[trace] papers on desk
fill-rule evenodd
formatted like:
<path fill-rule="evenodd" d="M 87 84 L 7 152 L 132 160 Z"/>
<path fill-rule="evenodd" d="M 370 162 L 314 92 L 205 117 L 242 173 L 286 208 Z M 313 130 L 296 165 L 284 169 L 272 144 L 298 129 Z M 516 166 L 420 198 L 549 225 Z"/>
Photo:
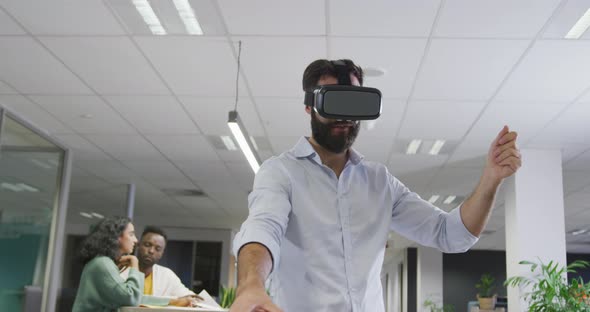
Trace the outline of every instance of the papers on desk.
<path fill-rule="evenodd" d="M 206 290 L 202 290 L 198 295 L 204 299 L 204 301 L 198 302 L 197 307 L 178 307 L 166 306 L 165 310 L 184 311 L 221 312 L 227 312 L 228 310 L 223 308 L 208 294 Z M 146 308 L 159 309 L 165 308 L 161 306 L 142 304 L 141 303 L 140 307 Z"/>

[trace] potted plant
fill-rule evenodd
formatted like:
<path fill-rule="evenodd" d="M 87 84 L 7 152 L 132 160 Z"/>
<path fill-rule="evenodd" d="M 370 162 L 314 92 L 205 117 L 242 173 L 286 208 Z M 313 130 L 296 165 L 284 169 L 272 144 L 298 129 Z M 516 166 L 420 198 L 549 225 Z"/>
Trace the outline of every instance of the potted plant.
<path fill-rule="evenodd" d="M 222 286 L 221 288 L 220 295 L 220 306 L 223 308 L 229 308 L 233 303 L 235 299 L 236 292 L 234 287 L 227 287 Z"/>
<path fill-rule="evenodd" d="M 568 282 L 566 275 L 569 272 L 576 272 L 577 269 L 590 267 L 590 262 L 577 260 L 566 267 L 561 266 L 553 260 L 546 264 L 541 261 L 537 263 L 528 261 L 522 261 L 518 263 L 524 265 L 529 265 L 533 275 L 530 277 L 519 276 L 511 277 L 503 284 L 513 287 L 529 287 L 530 292 L 523 293 L 523 296 L 529 305 L 529 312 L 590 312 L 590 304 L 587 299 L 590 292 L 590 284 L 585 284 L 582 278 L 579 277 Z"/>
<path fill-rule="evenodd" d="M 494 310 L 496 302 L 496 296 L 494 293 L 495 285 L 495 279 L 489 274 L 483 274 L 478 282 L 475 287 L 478 291 L 477 298 L 478 298 L 479 306 L 481 310 Z"/>

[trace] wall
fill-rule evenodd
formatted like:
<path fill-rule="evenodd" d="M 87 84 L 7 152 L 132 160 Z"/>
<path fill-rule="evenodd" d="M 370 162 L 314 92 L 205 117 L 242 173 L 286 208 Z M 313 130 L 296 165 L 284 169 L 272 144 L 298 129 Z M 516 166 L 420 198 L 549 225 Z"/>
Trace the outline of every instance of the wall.
<path fill-rule="evenodd" d="M 443 276 L 442 253 L 436 249 L 425 247 L 418 247 L 417 268 L 417 311 L 425 311 L 423 307 L 425 300 L 430 300 L 442 307 L 443 280 Z"/>

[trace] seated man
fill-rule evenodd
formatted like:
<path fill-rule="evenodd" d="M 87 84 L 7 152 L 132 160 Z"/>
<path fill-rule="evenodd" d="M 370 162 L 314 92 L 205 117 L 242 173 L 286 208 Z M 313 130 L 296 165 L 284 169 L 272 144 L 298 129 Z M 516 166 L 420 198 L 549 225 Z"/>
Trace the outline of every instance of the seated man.
<path fill-rule="evenodd" d="M 168 268 L 157 264 L 164 252 L 166 245 L 167 237 L 163 230 L 154 226 L 147 226 L 142 233 L 138 248 L 138 253 L 139 269 L 145 276 L 144 289 L 143 291 L 144 295 L 150 295 L 162 297 L 174 297 L 168 304 L 178 306 L 194 306 L 197 298 L 200 299 L 195 293 L 185 287 L 175 273 Z M 127 269 L 120 274 L 125 278 L 128 273 Z"/>

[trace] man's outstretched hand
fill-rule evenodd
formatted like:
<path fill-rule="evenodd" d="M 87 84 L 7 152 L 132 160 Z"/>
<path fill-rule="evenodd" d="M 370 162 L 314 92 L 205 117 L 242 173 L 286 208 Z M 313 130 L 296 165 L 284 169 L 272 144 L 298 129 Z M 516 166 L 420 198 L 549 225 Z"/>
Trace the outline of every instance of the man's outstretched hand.
<path fill-rule="evenodd" d="M 230 312 L 282 312 L 282 310 L 272 303 L 271 299 L 264 289 L 256 287 L 251 289 L 246 288 L 242 291 L 238 291 L 238 293 L 234 302 L 231 307 Z"/>
<path fill-rule="evenodd" d="M 499 183 L 504 179 L 512 175 L 520 168 L 522 163 L 521 156 L 516 144 L 518 133 L 509 130 L 508 126 L 505 125 L 491 145 L 488 154 L 486 166 L 484 171 L 484 175 Z"/>

